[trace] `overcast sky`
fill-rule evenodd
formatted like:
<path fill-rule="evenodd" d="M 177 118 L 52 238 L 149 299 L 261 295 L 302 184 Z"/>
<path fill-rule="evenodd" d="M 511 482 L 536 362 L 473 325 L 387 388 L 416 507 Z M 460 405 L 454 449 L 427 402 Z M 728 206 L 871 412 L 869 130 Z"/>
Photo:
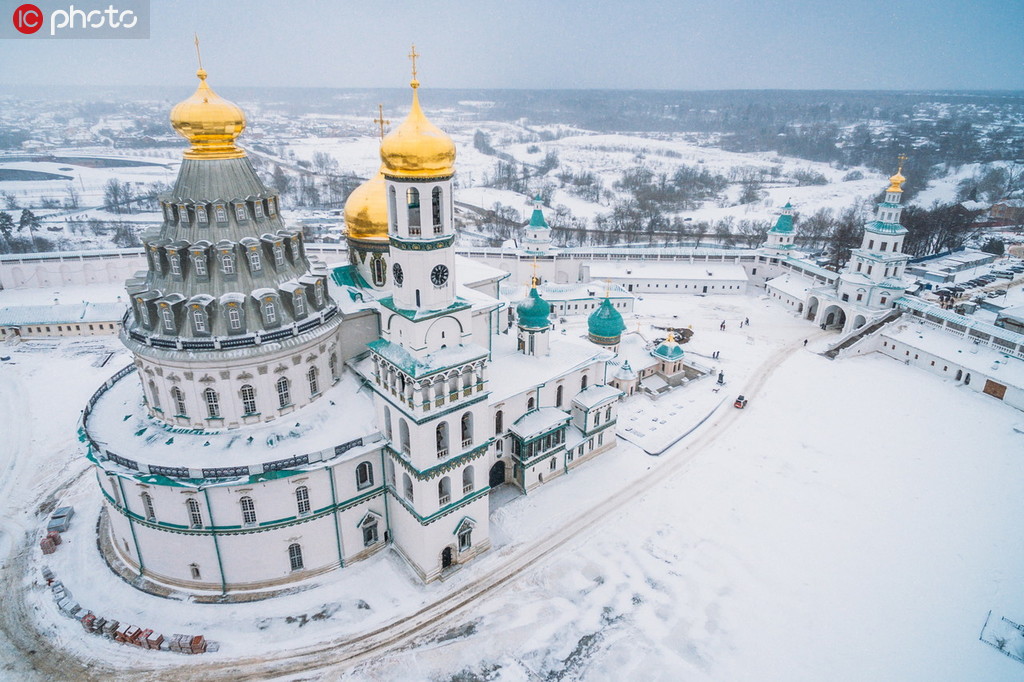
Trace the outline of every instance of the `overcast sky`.
<path fill-rule="evenodd" d="M 407 54 L 413 41 L 420 53 L 420 79 L 427 88 L 806 89 L 1024 89 L 1024 3 L 1020 0 L 785 0 L 592 0 L 585 2 L 550 0 L 352 0 L 271 2 L 255 0 L 153 0 L 150 40 L 0 40 L 0 84 L 183 85 L 194 83 L 193 30 L 200 34 L 205 65 L 214 84 L 233 86 L 401 87 L 409 78 Z"/>

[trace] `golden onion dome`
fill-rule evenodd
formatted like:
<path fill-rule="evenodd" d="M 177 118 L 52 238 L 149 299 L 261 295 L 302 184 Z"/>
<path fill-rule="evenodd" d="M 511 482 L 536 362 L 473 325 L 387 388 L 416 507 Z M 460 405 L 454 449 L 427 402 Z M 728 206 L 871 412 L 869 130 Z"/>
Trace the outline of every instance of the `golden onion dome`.
<path fill-rule="evenodd" d="M 245 152 L 234 144 L 235 139 L 243 132 L 246 122 L 243 110 L 233 103 L 218 96 L 206 83 L 207 73 L 201 67 L 196 73 L 200 80 L 200 84 L 192 96 L 174 106 L 170 114 L 171 124 L 177 133 L 191 142 L 191 148 L 184 153 L 185 158 L 225 159 L 245 156 Z"/>
<path fill-rule="evenodd" d="M 902 192 L 902 184 L 907 180 L 902 174 L 900 168 L 897 173 L 889 178 L 891 184 L 886 191 L 889 192 Z"/>
<path fill-rule="evenodd" d="M 381 168 L 376 175 L 353 190 L 346 201 L 344 209 L 344 217 L 349 239 L 388 242 L 388 220 L 386 198 L 386 182 Z"/>
<path fill-rule="evenodd" d="M 456 155 L 456 148 L 452 139 L 427 119 L 420 106 L 418 99 L 419 82 L 414 79 L 410 84 L 413 89 L 413 99 L 410 113 L 400 126 L 387 135 L 382 141 L 380 150 L 384 173 L 389 176 L 415 178 L 449 176 L 453 174 Z"/>

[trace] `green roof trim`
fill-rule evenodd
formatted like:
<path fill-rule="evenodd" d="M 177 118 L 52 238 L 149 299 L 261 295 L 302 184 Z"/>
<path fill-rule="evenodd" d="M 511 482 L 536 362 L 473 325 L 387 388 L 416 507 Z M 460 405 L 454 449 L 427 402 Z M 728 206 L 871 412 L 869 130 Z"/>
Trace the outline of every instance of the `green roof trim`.
<path fill-rule="evenodd" d="M 454 303 L 447 307 L 439 310 L 414 310 L 404 309 L 397 307 L 392 296 L 379 299 L 379 303 L 384 307 L 412 321 L 424 320 L 449 314 L 470 307 L 469 303 L 462 299 L 456 299 Z"/>
<path fill-rule="evenodd" d="M 349 264 L 334 268 L 329 275 L 336 285 L 363 289 L 372 288 L 359 273 L 356 267 Z"/>
<path fill-rule="evenodd" d="M 890 234 L 899 235 L 908 233 L 907 229 L 898 223 L 891 223 L 878 220 L 868 222 L 865 226 L 865 230 L 873 233 L 882 234 Z"/>

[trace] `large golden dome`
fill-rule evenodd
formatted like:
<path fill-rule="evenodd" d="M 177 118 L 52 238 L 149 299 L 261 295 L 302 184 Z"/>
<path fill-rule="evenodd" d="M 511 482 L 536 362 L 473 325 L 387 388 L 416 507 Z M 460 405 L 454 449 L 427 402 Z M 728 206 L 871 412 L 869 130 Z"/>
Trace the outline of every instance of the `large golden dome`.
<path fill-rule="evenodd" d="M 418 81 L 413 80 L 411 84 L 413 91 L 413 98 L 411 111 L 403 123 L 383 139 L 381 146 L 381 155 L 384 173 L 389 176 L 415 178 L 449 176 L 453 174 L 456 155 L 456 148 L 452 139 L 427 119 L 420 106 L 418 99 Z"/>
<path fill-rule="evenodd" d="M 344 211 L 344 217 L 349 239 L 388 242 L 388 220 L 386 198 L 386 182 L 381 168 L 376 175 L 353 190 L 346 201 Z"/>
<path fill-rule="evenodd" d="M 200 68 L 196 74 L 200 80 L 198 88 L 191 97 L 175 105 L 170 114 L 170 121 L 176 132 L 191 142 L 191 148 L 184 153 L 185 158 L 237 158 L 245 156 L 245 152 L 234 144 L 235 139 L 242 133 L 246 124 L 244 112 L 235 104 L 218 96 L 206 82 L 207 72 Z"/>

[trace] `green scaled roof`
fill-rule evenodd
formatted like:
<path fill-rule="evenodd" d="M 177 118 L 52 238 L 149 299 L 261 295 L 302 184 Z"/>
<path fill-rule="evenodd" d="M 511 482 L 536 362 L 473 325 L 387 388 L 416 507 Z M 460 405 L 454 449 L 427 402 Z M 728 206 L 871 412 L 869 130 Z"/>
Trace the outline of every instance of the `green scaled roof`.
<path fill-rule="evenodd" d="M 542 211 L 538 205 L 534 209 L 529 223 L 531 227 L 542 228 L 549 228 L 547 224 Z"/>
<path fill-rule="evenodd" d="M 793 216 L 789 213 L 782 213 L 779 217 L 775 225 L 770 232 L 774 233 L 793 233 Z M 785 208 L 790 208 L 790 205 L 787 203 Z"/>
<path fill-rule="evenodd" d="M 532 287 L 528 297 L 519 303 L 516 308 L 519 326 L 538 329 L 548 327 L 550 324 L 549 318 L 551 311 L 551 305 L 543 299 L 542 300 L 535 286 Z"/>
<path fill-rule="evenodd" d="M 669 338 L 662 342 L 651 354 L 660 359 L 671 361 L 684 357 L 684 351 L 674 339 Z"/>
<path fill-rule="evenodd" d="M 612 338 L 619 337 L 626 328 L 621 314 L 616 310 L 608 297 L 588 316 L 588 331 L 591 336 L 606 338 Z"/>

